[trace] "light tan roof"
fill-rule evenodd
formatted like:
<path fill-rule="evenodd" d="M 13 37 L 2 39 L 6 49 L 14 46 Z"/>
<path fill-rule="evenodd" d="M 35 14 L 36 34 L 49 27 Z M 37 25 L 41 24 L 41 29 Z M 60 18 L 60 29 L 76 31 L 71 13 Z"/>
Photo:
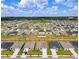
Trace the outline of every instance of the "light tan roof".
<path fill-rule="evenodd" d="M 21 42 L 17 42 L 13 44 L 11 48 L 20 48 L 20 50 L 23 45 L 23 43 Z"/>
<path fill-rule="evenodd" d="M 66 42 L 60 42 L 60 44 L 61 44 L 63 48 L 72 48 L 74 47 L 70 44 L 72 43 Z"/>
<path fill-rule="evenodd" d="M 43 41 L 39 42 L 38 41 L 36 45 L 37 49 L 43 48 L 47 48 L 47 42 Z"/>
<path fill-rule="evenodd" d="M 36 42 L 29 42 L 25 43 L 25 44 L 23 48 L 27 48 L 34 49 L 35 43 Z"/>

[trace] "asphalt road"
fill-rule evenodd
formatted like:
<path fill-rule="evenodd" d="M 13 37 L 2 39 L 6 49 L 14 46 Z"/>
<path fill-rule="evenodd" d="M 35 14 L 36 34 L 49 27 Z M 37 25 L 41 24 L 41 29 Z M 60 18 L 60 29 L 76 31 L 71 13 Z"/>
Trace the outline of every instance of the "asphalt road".
<path fill-rule="evenodd" d="M 28 57 L 30 58 L 24 58 L 27 59 L 79 59 L 77 58 L 40 58 L 36 57 L 38 58 Z M 1 57 L 1 59 L 23 59 L 18 57 L 16 58 L 5 57 Z"/>

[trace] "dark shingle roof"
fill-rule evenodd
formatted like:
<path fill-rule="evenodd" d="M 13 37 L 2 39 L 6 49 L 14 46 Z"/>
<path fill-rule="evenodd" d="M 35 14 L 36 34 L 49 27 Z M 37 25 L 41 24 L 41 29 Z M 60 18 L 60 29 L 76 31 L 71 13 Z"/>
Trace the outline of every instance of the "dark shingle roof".
<path fill-rule="evenodd" d="M 59 45 L 58 42 L 50 42 L 49 45 L 50 48 L 58 48 Z"/>
<path fill-rule="evenodd" d="M 71 42 L 71 43 L 74 47 L 78 47 L 78 42 Z"/>
<path fill-rule="evenodd" d="M 8 42 L 5 42 L 1 43 L 1 48 L 5 49 L 9 49 L 13 44 L 13 43 Z"/>

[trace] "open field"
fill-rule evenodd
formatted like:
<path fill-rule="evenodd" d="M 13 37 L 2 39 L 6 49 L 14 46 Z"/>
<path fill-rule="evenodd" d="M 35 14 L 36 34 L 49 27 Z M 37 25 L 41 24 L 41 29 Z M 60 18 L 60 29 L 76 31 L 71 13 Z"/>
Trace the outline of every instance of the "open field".
<path fill-rule="evenodd" d="M 46 36 L 44 37 L 37 37 L 41 35 L 1 35 L 1 41 L 4 42 L 16 42 L 16 41 L 20 42 L 33 41 L 77 41 L 77 37 L 79 36 L 75 35 L 52 35 L 48 34 L 43 36 Z"/>

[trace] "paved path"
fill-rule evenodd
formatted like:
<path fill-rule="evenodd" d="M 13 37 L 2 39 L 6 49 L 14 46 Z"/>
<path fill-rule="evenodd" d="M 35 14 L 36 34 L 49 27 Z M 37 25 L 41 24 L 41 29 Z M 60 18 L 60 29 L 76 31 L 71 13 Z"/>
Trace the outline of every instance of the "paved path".
<path fill-rule="evenodd" d="M 46 58 L 34 57 L 29 57 L 24 59 L 78 59 L 79 58 Z M 1 57 L 1 59 L 23 59 L 23 58 L 18 57 L 16 58 L 5 57 Z"/>
<path fill-rule="evenodd" d="M 76 59 L 77 57 L 78 59 L 78 54 L 73 50 L 75 49 L 69 49 Z"/>
<path fill-rule="evenodd" d="M 56 49 L 51 49 L 52 54 L 52 58 L 58 58 L 56 51 Z"/>
<path fill-rule="evenodd" d="M 27 58 L 26 55 L 28 51 L 30 49 L 26 48 L 23 50 L 23 52 L 21 58 Z M 26 54 L 25 53 L 26 51 Z"/>
<path fill-rule="evenodd" d="M 12 56 L 10 57 L 12 58 L 16 58 L 18 53 L 20 50 L 19 48 L 16 48 Z"/>
<path fill-rule="evenodd" d="M 42 48 L 42 58 L 48 58 L 47 52 L 47 48 Z"/>

